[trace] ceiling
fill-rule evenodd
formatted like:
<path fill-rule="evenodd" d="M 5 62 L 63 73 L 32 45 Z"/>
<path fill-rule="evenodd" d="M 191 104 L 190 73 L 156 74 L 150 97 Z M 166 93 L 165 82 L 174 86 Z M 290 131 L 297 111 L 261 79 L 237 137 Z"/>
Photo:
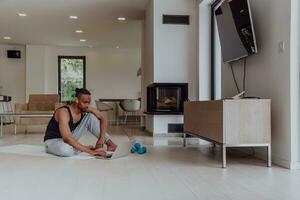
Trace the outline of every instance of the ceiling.
<path fill-rule="evenodd" d="M 0 44 L 19 44 L 67 46 L 82 46 L 105 47 L 114 47 L 118 46 L 122 48 L 140 47 L 141 43 L 141 39 L 142 21 L 144 17 L 145 8 L 148 0 L 0 0 Z M 68 19 L 70 15 L 75 15 L 79 17 L 77 20 Z M 117 17 L 126 17 L 127 21 L 118 21 Z M 27 17 L 20 17 L 17 13 L 26 13 Z M 11 40 L 4 40 L 5 35 L 11 37 Z M 84 33 L 74 33 L 79 29 L 84 31 Z M 79 39 L 86 39 L 86 42 L 80 42 Z"/>

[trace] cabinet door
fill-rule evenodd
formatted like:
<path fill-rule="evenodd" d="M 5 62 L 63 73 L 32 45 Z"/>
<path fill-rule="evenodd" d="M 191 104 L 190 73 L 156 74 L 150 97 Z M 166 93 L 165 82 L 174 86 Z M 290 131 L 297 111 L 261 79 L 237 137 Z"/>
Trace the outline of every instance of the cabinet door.
<path fill-rule="evenodd" d="M 184 128 L 185 132 L 189 132 L 204 138 L 218 142 L 223 144 L 223 115 L 222 113 L 223 109 L 223 105 L 222 101 L 198 101 L 194 102 L 184 102 Z"/>
<path fill-rule="evenodd" d="M 224 103 L 224 128 L 225 140 L 226 144 L 232 145 L 251 144 L 261 144 L 270 143 L 271 139 L 271 129 L 270 104 L 270 100 L 225 100 Z"/>

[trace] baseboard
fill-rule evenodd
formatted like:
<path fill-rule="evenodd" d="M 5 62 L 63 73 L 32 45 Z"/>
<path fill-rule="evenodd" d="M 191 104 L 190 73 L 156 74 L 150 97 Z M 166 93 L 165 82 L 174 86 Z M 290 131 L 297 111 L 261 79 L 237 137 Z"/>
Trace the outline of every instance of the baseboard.
<path fill-rule="evenodd" d="M 288 160 L 283 159 L 276 156 L 272 155 L 272 163 L 281 167 L 288 168 L 286 169 L 295 170 L 300 169 L 300 162 L 295 162 Z M 256 157 L 264 160 L 267 160 L 267 155 L 259 152 L 257 154 L 256 152 Z"/>
<path fill-rule="evenodd" d="M 288 160 L 283 159 L 276 156 L 272 156 L 272 164 L 275 164 L 281 167 L 285 168 L 290 169 L 290 161 Z M 258 157 L 261 158 L 262 154 L 258 154 Z"/>
<path fill-rule="evenodd" d="M 286 160 L 273 155 L 272 156 L 272 164 L 278 165 L 278 166 L 289 169 L 294 170 L 300 169 L 300 162 L 291 162 L 290 160 Z M 255 155 L 255 157 L 263 160 L 267 161 L 267 154 L 265 153 L 257 152 L 256 150 Z M 242 148 L 240 148 L 236 150 L 247 154 L 251 154 L 252 152 L 248 149 Z"/>
<path fill-rule="evenodd" d="M 300 162 L 298 161 L 296 162 L 291 162 L 290 164 L 290 168 L 289 169 L 295 170 L 299 170 L 300 168 Z"/>

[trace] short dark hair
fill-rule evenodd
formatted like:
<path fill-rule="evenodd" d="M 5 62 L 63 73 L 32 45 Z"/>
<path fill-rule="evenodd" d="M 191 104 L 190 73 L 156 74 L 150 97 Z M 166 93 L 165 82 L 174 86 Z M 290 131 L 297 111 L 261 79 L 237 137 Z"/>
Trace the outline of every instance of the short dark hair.
<path fill-rule="evenodd" d="M 75 91 L 75 97 L 79 97 L 81 95 L 91 95 L 90 91 L 84 88 L 76 88 Z"/>

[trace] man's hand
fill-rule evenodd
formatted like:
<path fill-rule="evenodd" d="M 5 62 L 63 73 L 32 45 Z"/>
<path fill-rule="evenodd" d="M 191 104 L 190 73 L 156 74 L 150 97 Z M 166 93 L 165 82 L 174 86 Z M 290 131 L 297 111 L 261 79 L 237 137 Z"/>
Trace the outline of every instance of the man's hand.
<path fill-rule="evenodd" d="M 85 145 L 85 147 L 91 150 L 96 150 L 94 146 L 90 145 Z"/>
<path fill-rule="evenodd" d="M 106 152 L 104 151 L 91 150 L 89 153 L 90 155 L 97 156 L 101 156 L 105 157 L 106 156 Z"/>
<path fill-rule="evenodd" d="M 99 138 L 95 146 L 95 149 L 102 148 L 105 142 L 105 138 L 104 137 L 100 137 L 102 138 Z"/>

